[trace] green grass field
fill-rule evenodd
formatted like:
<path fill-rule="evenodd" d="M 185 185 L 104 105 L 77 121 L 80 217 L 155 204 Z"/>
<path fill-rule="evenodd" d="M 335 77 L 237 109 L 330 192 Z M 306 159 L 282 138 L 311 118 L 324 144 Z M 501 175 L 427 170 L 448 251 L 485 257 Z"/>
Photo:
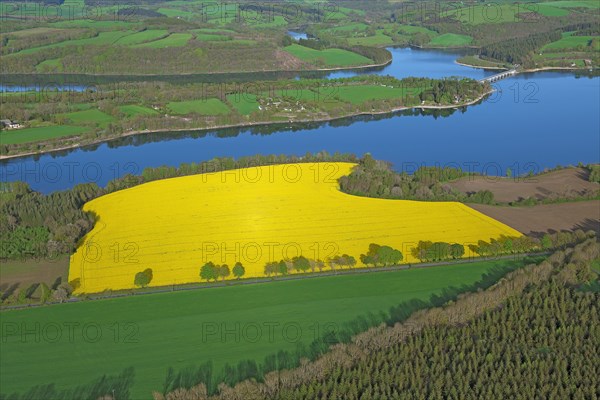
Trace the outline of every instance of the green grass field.
<path fill-rule="evenodd" d="M 471 36 L 458 34 L 447 33 L 433 38 L 428 44 L 428 46 L 443 47 L 458 47 L 468 45 L 474 40 Z"/>
<path fill-rule="evenodd" d="M 126 46 L 139 44 L 156 40 L 167 35 L 168 31 L 164 29 L 158 29 L 156 30 L 146 30 L 139 32 L 123 37 L 115 42 L 116 45 L 121 45 Z"/>
<path fill-rule="evenodd" d="M 559 40 L 548 44 L 543 47 L 541 51 L 565 50 L 570 49 L 585 49 L 589 48 L 589 43 L 595 38 L 597 39 L 597 37 L 591 36 L 575 36 L 567 35 L 563 34 L 563 37 Z M 597 40 L 596 41 L 596 45 L 593 51 L 600 51 L 600 40 Z"/>
<path fill-rule="evenodd" d="M 188 41 L 192 38 L 192 34 L 186 33 L 173 33 L 165 38 L 132 46 L 133 47 L 142 47 L 155 48 L 178 47 L 182 47 L 186 45 Z"/>
<path fill-rule="evenodd" d="M 333 49 L 317 50 L 296 44 L 293 44 L 284 48 L 285 51 L 306 62 L 314 63 L 320 60 L 326 66 L 341 66 L 362 65 L 371 64 L 373 61 L 361 55 L 342 49 Z"/>
<path fill-rule="evenodd" d="M 422 27 L 418 26 L 406 25 L 401 25 L 397 26 L 399 32 L 411 34 L 419 33 L 423 33 L 433 37 L 434 36 L 438 35 L 438 33 L 429 29 Z"/>
<path fill-rule="evenodd" d="M 360 37 L 356 37 L 348 38 L 348 43 L 351 45 L 378 46 L 389 45 L 394 43 L 391 37 L 387 35 L 382 31 L 378 30 L 374 36 Z"/>
<path fill-rule="evenodd" d="M 549 17 L 556 17 L 565 16 L 569 14 L 569 11 L 561 8 L 558 8 L 547 5 L 543 3 L 536 3 L 537 9 L 533 9 L 539 14 Z"/>
<path fill-rule="evenodd" d="M 259 104 L 257 100 L 257 96 L 245 92 L 243 96 L 234 94 L 227 95 L 227 99 L 228 103 L 232 105 L 241 115 L 248 115 L 254 112 L 259 110 Z"/>
<path fill-rule="evenodd" d="M 201 28 L 203 29 L 198 29 L 191 31 L 193 32 L 208 33 L 227 34 L 234 34 L 237 32 L 235 31 L 230 29 L 220 28 Z"/>
<path fill-rule="evenodd" d="M 0 131 L 0 144 L 18 144 L 30 142 L 40 141 L 57 138 L 76 135 L 86 131 L 87 128 L 76 126 L 61 125 L 59 126 L 50 126 L 29 128 L 12 130 L 6 130 Z"/>
<path fill-rule="evenodd" d="M 341 25 L 326 29 L 323 31 L 333 34 L 351 34 L 363 31 L 369 27 L 364 23 L 348 23 L 350 24 Z"/>
<path fill-rule="evenodd" d="M 173 367 L 177 370 L 212 360 L 216 369 L 248 359 L 260 361 L 279 350 L 293 351 L 299 343 L 309 344 L 325 330 L 335 330 L 347 327 L 347 323 L 367 314 L 389 313 L 392 308 L 412 300 L 426 301 L 450 287 L 459 288 L 481 281 L 486 274 L 494 273 L 495 278 L 511 269 L 525 265 L 533 260 L 496 260 L 450 265 L 430 268 L 328 277 L 156 294 L 59 305 L 41 308 L 2 312 L 2 321 L 5 326 L 32 328 L 38 323 L 42 331 L 47 326 L 62 327 L 69 323 L 78 323 L 71 336 L 65 332 L 58 340 L 51 342 L 42 335 L 38 342 L 33 335 L 3 334 L 0 386 L 4 394 L 25 390 L 33 384 L 54 383 L 58 389 L 69 387 L 75 383 L 86 383 L 104 374 L 115 374 L 130 366 L 135 368 L 135 379 L 131 393 L 134 399 L 151 399 L 151 390 L 160 390 L 168 367 Z M 93 328 L 84 336 L 82 326 L 95 326 L 102 335 L 97 340 Z M 225 328 L 234 333 L 225 334 Z"/>
<path fill-rule="evenodd" d="M 62 60 L 59 58 L 56 59 L 49 59 L 42 62 L 36 65 L 36 70 L 39 72 L 62 72 L 63 68 Z"/>
<path fill-rule="evenodd" d="M 402 88 L 393 88 L 376 85 L 358 85 L 354 86 L 346 86 L 337 88 L 334 93 L 334 96 L 345 102 L 349 102 L 353 104 L 359 104 L 371 100 L 378 100 L 396 98 L 400 98 L 406 95 L 407 91 Z M 416 89 L 410 93 L 417 94 L 421 91 L 420 87 L 418 93 Z"/>
<path fill-rule="evenodd" d="M 157 115 L 158 113 L 157 111 L 151 108 L 146 107 L 138 105 L 125 105 L 119 107 L 120 111 L 122 112 L 129 117 L 134 117 L 138 115 Z"/>
<path fill-rule="evenodd" d="M 195 36 L 197 40 L 209 42 L 210 41 L 227 41 L 232 40 L 231 37 L 223 35 L 218 34 L 204 33 L 200 32 L 195 34 Z"/>
<path fill-rule="evenodd" d="M 168 102 L 167 107 L 175 114 L 184 115 L 192 113 L 197 113 L 203 115 L 221 115 L 228 114 L 230 111 L 226 104 L 224 104 L 221 100 L 214 98 L 203 100 L 196 100 L 173 102 Z"/>
<path fill-rule="evenodd" d="M 105 127 L 115 119 L 113 117 L 97 109 L 87 109 L 89 110 L 80 111 L 64 114 L 65 117 L 69 119 L 70 123 L 77 124 L 87 124 L 91 123 L 101 127 Z"/>
<path fill-rule="evenodd" d="M 562 1 L 552 1 L 543 4 L 546 6 L 561 8 L 588 8 L 592 9 L 596 8 L 600 8 L 600 3 L 596 0 L 579 0 L 573 1 L 567 0 Z"/>

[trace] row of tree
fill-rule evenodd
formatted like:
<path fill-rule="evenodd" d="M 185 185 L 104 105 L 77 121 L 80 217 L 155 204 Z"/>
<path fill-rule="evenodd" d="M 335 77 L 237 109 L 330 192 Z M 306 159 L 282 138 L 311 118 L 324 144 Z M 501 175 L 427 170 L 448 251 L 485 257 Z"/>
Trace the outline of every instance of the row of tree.
<path fill-rule="evenodd" d="M 431 262 L 438 261 L 443 261 L 453 259 L 458 259 L 464 256 L 465 252 L 465 249 L 463 245 L 456 243 L 439 242 L 423 241 L 419 241 L 418 245 L 411 249 L 412 256 L 422 261 L 422 262 L 427 261 Z"/>
<path fill-rule="evenodd" d="M 245 274 L 245 269 L 242 263 L 238 262 L 230 269 L 229 265 L 225 264 L 219 265 L 212 262 L 207 262 L 201 267 L 200 272 L 200 277 L 207 281 L 211 280 L 216 281 L 220 278 L 220 279 L 224 280 L 232 274 L 237 279 L 241 279 Z"/>

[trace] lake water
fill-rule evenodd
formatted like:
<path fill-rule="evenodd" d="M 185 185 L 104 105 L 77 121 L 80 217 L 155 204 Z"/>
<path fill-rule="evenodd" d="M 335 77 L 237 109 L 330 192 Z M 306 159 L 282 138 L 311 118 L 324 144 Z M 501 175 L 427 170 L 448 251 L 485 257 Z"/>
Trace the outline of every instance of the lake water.
<path fill-rule="evenodd" d="M 237 157 L 258 154 L 280 154 L 297 155 L 321 151 L 361 154 L 369 152 L 376 158 L 392 162 L 396 170 L 412 171 L 420 165 L 449 165 L 494 175 L 503 175 L 508 167 L 516 174 L 570 164 L 600 162 L 600 79 L 554 71 L 519 75 L 496 83 L 497 92 L 478 104 L 453 111 L 433 112 L 400 112 L 383 116 L 351 118 L 322 124 L 284 125 L 274 127 L 140 135 L 83 148 L 30 157 L 7 160 L 0 163 L 0 179 L 4 181 L 24 180 L 33 188 L 46 193 L 71 187 L 78 183 L 93 182 L 104 185 L 110 180 L 128 173 L 140 173 L 144 167 L 196 162 L 226 156 Z M 459 55 L 445 52 L 407 49 L 392 49 L 394 60 L 391 65 L 376 72 L 400 77 L 421 76 L 437 78 L 453 76 L 463 76 L 479 79 L 494 72 L 460 66 L 454 62 Z M 333 78 L 354 75 L 358 72 L 335 72 L 328 75 Z"/>
<path fill-rule="evenodd" d="M 307 34 L 303 32 L 293 31 L 287 31 L 288 35 L 297 41 L 301 39 L 305 39 L 304 40 L 308 39 L 308 35 Z"/>

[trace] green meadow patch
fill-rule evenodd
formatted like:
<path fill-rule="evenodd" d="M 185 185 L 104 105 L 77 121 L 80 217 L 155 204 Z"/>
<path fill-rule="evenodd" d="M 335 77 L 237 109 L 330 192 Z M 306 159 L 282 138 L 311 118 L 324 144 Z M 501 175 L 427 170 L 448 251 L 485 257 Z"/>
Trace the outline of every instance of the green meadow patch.
<path fill-rule="evenodd" d="M 549 17 L 556 17 L 565 16 L 569 14 L 569 11 L 565 10 L 565 9 L 549 6 L 543 3 L 536 3 L 537 9 L 537 11 L 534 7 L 534 10 L 539 14 Z"/>
<path fill-rule="evenodd" d="M 231 110 L 221 100 L 214 98 L 210 98 L 212 99 L 200 100 L 181 101 L 175 102 L 169 102 L 167 106 L 173 114 L 184 115 L 194 113 L 205 115 L 221 115 L 228 114 Z"/>
<path fill-rule="evenodd" d="M 165 29 L 160 29 L 158 30 L 146 30 L 138 32 L 132 34 L 121 38 L 114 43 L 117 45 L 121 45 L 125 46 L 134 45 L 146 42 L 154 41 L 167 35 L 168 31 Z"/>
<path fill-rule="evenodd" d="M 225 364 L 236 365 L 239 361 L 250 360 L 262 364 L 267 356 L 283 351 L 294 353 L 300 345 L 307 346 L 330 331 L 339 332 L 362 331 L 372 324 L 378 324 L 389 318 L 409 314 L 417 308 L 414 301 L 420 301 L 420 308 L 428 305 L 434 295 L 440 296 L 451 287 L 455 294 L 483 281 L 488 285 L 510 271 L 534 261 L 526 259 L 481 261 L 428 268 L 335 276 L 175 292 L 71 303 L 38 308 L 2 312 L 2 322 L 16 328 L 23 326 L 32 329 L 37 324 L 43 329 L 47 326 L 62 328 L 71 322 L 74 330 L 71 337 L 66 330 L 57 340 L 35 340 L 35 335 L 27 335 L 23 341 L 20 332 L 5 332 L 2 345 L 0 387 L 3 395 L 25 391 L 33 385 L 53 384 L 59 389 L 71 387 L 129 367 L 134 367 L 135 376 L 131 390 L 131 399 L 149 399 L 153 390 L 161 391 L 169 367 L 179 370 L 212 361 L 216 380 L 220 378 Z M 101 336 L 89 341 L 82 329 L 91 323 L 100 330 Z M 360 316 L 364 322 L 356 324 Z"/>
<path fill-rule="evenodd" d="M 418 26 L 406 25 L 401 25 L 397 26 L 397 31 L 404 33 L 412 34 L 421 33 L 426 34 L 433 37 L 434 36 L 438 35 L 438 33 L 429 29 L 422 27 Z"/>
<path fill-rule="evenodd" d="M 173 33 L 165 38 L 153 41 L 139 44 L 132 47 L 142 48 L 144 47 L 153 48 L 181 47 L 186 45 L 193 35 L 189 33 Z"/>
<path fill-rule="evenodd" d="M 138 115 L 157 115 L 158 113 L 157 111 L 151 108 L 146 107 L 138 105 L 125 105 L 119 107 L 120 111 L 129 117 L 134 117 Z"/>
<path fill-rule="evenodd" d="M 68 113 L 63 115 L 72 123 L 77 125 L 82 124 L 94 124 L 100 127 L 105 127 L 115 119 L 113 117 L 97 109 L 89 109 L 87 110 L 79 111 Z"/>
<path fill-rule="evenodd" d="M 378 85 L 355 85 L 351 86 L 336 87 L 333 96 L 345 102 L 349 102 L 355 104 L 360 104 L 372 100 L 381 100 L 386 99 L 401 98 L 409 94 L 418 95 L 422 89 L 421 88 L 408 90 L 403 88 L 396 88 Z"/>
<path fill-rule="evenodd" d="M 62 72 L 63 70 L 63 65 L 60 57 L 55 59 L 50 59 L 43 61 L 36 65 L 36 70 L 39 72 Z"/>
<path fill-rule="evenodd" d="M 88 129 L 80 126 L 56 125 L 54 126 L 49 126 L 0 131 L 0 144 L 17 144 L 40 141 L 63 137 L 76 135 L 87 131 Z"/>
<path fill-rule="evenodd" d="M 195 36 L 197 40 L 208 42 L 213 41 L 228 41 L 232 40 L 232 38 L 228 36 L 218 34 L 202 33 L 196 33 Z"/>
<path fill-rule="evenodd" d="M 259 110 L 259 104 L 256 95 L 245 93 L 242 95 L 233 94 L 227 95 L 227 99 L 228 103 L 232 105 L 241 115 L 249 115 L 254 112 Z"/>
<path fill-rule="evenodd" d="M 593 9 L 600 8 L 600 2 L 596 0 L 581 0 L 571 1 L 567 0 L 565 1 L 553 1 L 544 3 L 544 6 L 549 6 L 559 8 L 588 8 Z"/>
<path fill-rule="evenodd" d="M 374 36 L 358 37 L 354 37 L 346 39 L 350 45 L 378 46 L 386 45 L 390 45 L 394 43 L 391 37 L 387 35 L 382 31 L 378 30 Z"/>
<path fill-rule="evenodd" d="M 580 50 L 592 49 L 590 46 L 594 39 L 596 39 L 595 43 L 596 45 L 593 50 L 596 51 L 600 51 L 600 40 L 598 37 L 590 36 L 577 36 L 567 35 L 563 34 L 563 37 L 557 41 L 548 44 L 543 47 L 541 51 L 563 50 L 570 49 L 577 50 L 582 49 Z"/>
<path fill-rule="evenodd" d="M 353 33 L 357 32 L 364 31 L 368 29 L 368 25 L 364 23 L 360 22 L 358 23 L 352 23 L 344 25 L 337 26 L 330 28 L 325 29 L 324 31 L 328 32 L 333 34 L 342 32 L 345 33 Z"/>
<path fill-rule="evenodd" d="M 472 36 L 451 33 L 447 33 L 433 38 L 428 44 L 429 46 L 442 47 L 459 47 L 469 45 L 473 40 Z"/>

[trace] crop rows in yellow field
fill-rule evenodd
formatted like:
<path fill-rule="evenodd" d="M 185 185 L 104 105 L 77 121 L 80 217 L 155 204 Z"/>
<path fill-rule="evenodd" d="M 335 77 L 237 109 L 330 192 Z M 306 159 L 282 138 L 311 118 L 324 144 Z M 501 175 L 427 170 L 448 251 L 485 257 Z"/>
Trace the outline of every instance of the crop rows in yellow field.
<path fill-rule="evenodd" d="M 245 277 L 263 277 L 265 263 L 296 256 L 300 253 L 308 258 L 325 260 L 337 254 L 350 254 L 358 260 L 371 243 L 396 247 L 404 253 L 404 262 L 414 262 L 409 249 L 421 240 L 440 241 L 469 245 L 481 239 L 488 241 L 501 235 L 520 236 L 519 232 L 462 204 L 454 202 L 423 202 L 366 198 L 348 195 L 339 191 L 337 179 L 350 173 L 354 163 L 312 163 L 266 166 L 155 181 L 101 197 L 86 204 L 83 209 L 94 211 L 100 218 L 71 259 L 69 281 L 80 278 L 79 293 L 132 288 L 135 274 L 148 268 L 154 270 L 151 287 L 200 281 L 199 269 L 207 261 L 232 266 L 239 260 L 246 268 Z"/>

